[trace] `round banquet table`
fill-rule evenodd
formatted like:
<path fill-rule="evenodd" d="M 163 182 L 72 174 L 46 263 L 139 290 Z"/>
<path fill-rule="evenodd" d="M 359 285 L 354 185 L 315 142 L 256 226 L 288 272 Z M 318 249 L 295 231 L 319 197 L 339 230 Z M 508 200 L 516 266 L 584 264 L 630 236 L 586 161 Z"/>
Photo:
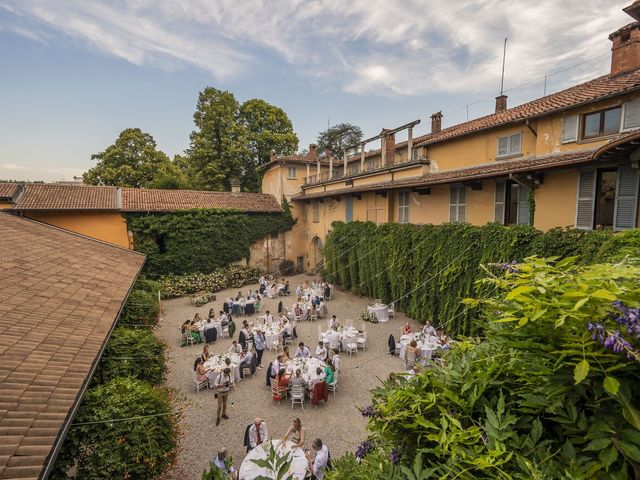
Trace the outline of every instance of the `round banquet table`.
<path fill-rule="evenodd" d="M 279 448 L 280 440 L 271 440 L 257 447 L 249 452 L 240 466 L 239 475 L 239 480 L 251 480 L 262 475 L 267 478 L 271 478 L 268 471 L 252 462 L 251 460 L 266 459 L 270 444 L 273 444 L 275 448 Z M 292 442 L 287 441 L 284 450 L 287 452 L 292 452 L 292 462 L 288 473 L 295 480 L 302 480 L 307 472 L 308 463 L 303 451 L 300 447 L 292 450 Z"/>
<path fill-rule="evenodd" d="M 421 352 L 420 357 L 420 361 L 431 360 L 433 351 L 440 347 L 435 337 L 424 335 L 416 338 L 416 334 L 412 333 L 406 335 L 402 335 L 400 339 L 400 351 L 399 356 L 403 361 L 405 357 L 406 346 L 414 339 L 416 339 L 417 345 Z"/>
<path fill-rule="evenodd" d="M 347 343 L 355 343 L 357 338 L 359 334 L 358 330 L 354 327 L 341 327 L 338 331 L 340 334 L 340 338 L 341 346 L 342 350 L 346 350 Z M 333 329 L 329 329 L 323 333 L 323 338 L 327 338 L 331 333 Z"/>
<path fill-rule="evenodd" d="M 204 368 L 208 371 L 212 371 L 218 374 L 213 377 L 213 384 L 217 383 L 218 376 L 221 372 L 226 366 L 222 357 L 218 356 L 212 356 L 203 364 Z M 230 354 L 231 364 L 229 368 L 233 371 L 234 382 L 238 382 L 240 379 L 240 356 L 237 354 Z"/>
<path fill-rule="evenodd" d="M 375 315 L 379 322 L 387 322 L 389 318 L 388 311 L 388 305 L 382 305 L 376 304 L 368 307 L 368 313 Z"/>
<path fill-rule="evenodd" d="M 205 319 L 204 321 L 198 322 L 196 324 L 199 330 L 200 335 L 202 340 L 204 341 L 204 334 L 205 326 L 207 325 L 207 321 Z M 222 327 L 221 323 L 216 321 L 212 321 L 212 325 L 216 328 L 217 332 L 217 339 L 220 339 L 222 336 Z"/>
<path fill-rule="evenodd" d="M 277 323 L 272 323 L 270 324 L 266 324 L 260 327 L 259 327 L 265 335 L 265 341 L 267 349 L 273 349 L 273 344 L 284 331 L 284 328 L 280 328 Z M 254 334 L 256 330 L 255 327 L 253 330 Z"/>

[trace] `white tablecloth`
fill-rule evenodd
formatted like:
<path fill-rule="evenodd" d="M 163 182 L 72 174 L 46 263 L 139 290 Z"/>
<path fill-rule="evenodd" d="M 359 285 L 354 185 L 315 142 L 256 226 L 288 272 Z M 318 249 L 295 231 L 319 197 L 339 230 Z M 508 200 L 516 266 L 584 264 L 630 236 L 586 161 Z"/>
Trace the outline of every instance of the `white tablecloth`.
<path fill-rule="evenodd" d="M 354 327 L 341 327 L 338 331 L 340 334 L 340 338 L 341 346 L 342 350 L 346 350 L 346 345 L 349 343 L 355 343 L 357 338 L 359 334 L 358 330 Z M 330 329 L 323 333 L 323 337 L 327 339 L 330 334 L 334 330 Z"/>
<path fill-rule="evenodd" d="M 376 316 L 379 322 L 384 322 L 388 321 L 389 317 L 388 312 L 388 305 L 373 305 L 368 307 L 368 313 Z"/>
<path fill-rule="evenodd" d="M 210 378 L 213 382 L 215 384 L 219 375 L 224 368 L 226 368 L 226 364 L 224 362 L 223 356 L 211 356 L 203 365 L 206 370 L 213 372 L 218 375 L 211 375 Z M 232 370 L 235 382 L 238 382 L 240 379 L 240 356 L 237 354 L 230 354 L 231 365 L 228 367 Z"/>
<path fill-rule="evenodd" d="M 280 335 L 284 332 L 284 328 L 281 328 L 278 323 L 273 323 L 269 324 L 265 324 L 259 328 L 264 332 L 265 336 L 265 340 L 267 349 L 271 349 L 274 341 L 276 341 Z M 256 330 L 255 327 L 253 330 L 254 334 Z"/>
<path fill-rule="evenodd" d="M 205 321 L 197 322 L 196 325 L 198 326 L 201 338 L 204 342 L 204 333 L 205 327 L 207 324 L 206 319 Z M 217 339 L 220 339 L 222 335 L 222 327 L 221 323 L 216 321 L 212 321 L 212 325 L 216 328 L 217 332 Z"/>
<path fill-rule="evenodd" d="M 239 476 L 240 480 L 251 480 L 261 475 L 271 478 L 268 471 L 252 462 L 251 460 L 266 459 L 269 448 L 269 444 L 273 444 L 277 449 L 281 440 L 271 440 L 250 451 L 242 462 L 239 472 Z M 279 452 L 292 452 L 292 462 L 288 474 L 293 476 L 293 480 L 302 480 L 306 474 L 308 462 L 301 448 L 297 448 L 292 451 L 292 447 L 293 443 L 288 441 L 285 447 Z"/>
<path fill-rule="evenodd" d="M 433 351 L 440 347 L 437 338 L 435 337 L 424 334 L 418 334 L 410 333 L 412 334 L 402 335 L 400 339 L 400 351 L 399 355 L 401 359 L 405 360 L 405 351 L 407 346 L 412 340 L 416 340 L 418 349 L 421 351 L 420 358 L 421 361 L 430 360 L 432 357 Z"/>

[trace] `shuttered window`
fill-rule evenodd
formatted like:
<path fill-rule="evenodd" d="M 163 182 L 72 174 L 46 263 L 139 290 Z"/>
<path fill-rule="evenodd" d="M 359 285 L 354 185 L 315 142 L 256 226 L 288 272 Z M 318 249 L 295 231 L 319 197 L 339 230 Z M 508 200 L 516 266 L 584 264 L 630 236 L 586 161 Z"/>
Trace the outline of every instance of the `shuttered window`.
<path fill-rule="evenodd" d="M 577 141 L 578 135 L 579 115 L 571 115 L 563 118 L 563 130 L 562 143 L 569 143 Z"/>
<path fill-rule="evenodd" d="M 622 130 L 625 131 L 640 128 L 640 99 L 634 101 L 625 103 L 623 109 L 623 125 Z"/>
<path fill-rule="evenodd" d="M 508 136 L 498 137 L 497 158 L 518 155 L 521 153 L 521 134 L 519 133 Z"/>
<path fill-rule="evenodd" d="M 501 224 L 504 224 L 505 216 L 505 204 L 506 184 L 506 180 L 496 180 L 496 185 L 494 207 L 494 222 Z"/>
<path fill-rule="evenodd" d="M 350 223 L 353 219 L 353 198 L 351 195 L 347 195 L 346 198 L 346 204 L 345 221 Z"/>
<path fill-rule="evenodd" d="M 313 220 L 314 224 L 319 222 L 320 212 L 320 204 L 318 200 L 315 200 L 312 205 L 313 205 L 313 210 L 312 214 L 313 216 Z"/>
<path fill-rule="evenodd" d="M 398 223 L 409 223 L 409 210 L 410 192 L 398 192 Z"/>
<path fill-rule="evenodd" d="M 616 191 L 614 221 L 614 229 L 619 230 L 630 229 L 635 228 L 638 196 L 638 169 L 628 165 L 618 167 L 618 172 Z"/>
<path fill-rule="evenodd" d="M 450 186 L 449 221 L 452 222 L 459 222 L 463 223 L 466 222 L 467 196 L 466 187 L 462 186 Z"/>
<path fill-rule="evenodd" d="M 593 228 L 593 222 L 595 199 L 596 175 L 596 170 L 586 170 L 578 172 L 577 202 L 576 209 L 576 228 L 589 230 Z"/>
<path fill-rule="evenodd" d="M 518 185 L 517 220 L 517 224 L 522 225 L 529 225 L 530 221 L 529 191 L 529 188 L 522 185 Z"/>

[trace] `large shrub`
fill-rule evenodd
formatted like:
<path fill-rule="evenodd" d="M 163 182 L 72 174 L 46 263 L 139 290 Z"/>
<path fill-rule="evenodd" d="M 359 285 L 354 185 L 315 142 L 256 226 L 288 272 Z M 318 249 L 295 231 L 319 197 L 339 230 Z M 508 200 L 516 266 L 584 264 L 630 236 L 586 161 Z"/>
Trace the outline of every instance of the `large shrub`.
<path fill-rule="evenodd" d="M 166 372 L 166 344 L 159 339 L 147 328 L 137 329 L 118 327 L 113 332 L 105 348 L 103 356 L 93 379 L 97 383 L 105 383 L 117 377 L 131 377 L 148 382 L 155 385 L 159 385 L 164 381 Z"/>
<path fill-rule="evenodd" d="M 119 325 L 130 326 L 149 325 L 153 325 L 157 324 L 159 312 L 159 305 L 157 293 L 150 292 L 145 290 L 140 290 L 134 289 L 129 295 L 122 311 L 119 321 Z"/>
<path fill-rule="evenodd" d="M 98 480 L 120 478 L 150 479 L 158 478 L 165 468 L 174 461 L 177 445 L 177 415 L 155 415 L 173 412 L 175 408 L 170 399 L 169 391 L 132 378 L 117 378 L 87 391 L 58 458 L 53 478 L 67 478 L 68 469 L 75 464 L 75 478 L 86 480 Z M 130 418 L 139 416 L 145 418 Z"/>
<path fill-rule="evenodd" d="M 182 275 L 168 275 L 161 278 L 158 283 L 159 283 L 163 298 L 172 298 L 192 294 L 200 291 L 215 292 L 231 287 L 238 288 L 251 283 L 256 283 L 260 275 L 260 271 L 255 268 L 238 265 L 233 265 L 223 269 L 219 269 L 209 274 L 197 273 Z"/>
<path fill-rule="evenodd" d="M 603 262 L 619 261 L 628 256 L 632 260 L 636 262 L 640 260 L 640 229 L 635 229 L 622 232 L 611 236 L 601 247 L 597 253 L 596 257 L 596 261 Z"/>
<path fill-rule="evenodd" d="M 531 258 L 481 282 L 494 293 L 490 297 L 465 302 L 483 309 L 486 326 L 484 339 L 458 341 L 444 360 L 444 365 L 428 369 L 413 378 L 390 380 L 374 391 L 374 403 L 362 412 L 370 418 L 371 442 L 389 450 L 393 446 L 396 458 L 383 457 L 374 462 L 363 462 L 358 468 L 345 459 L 344 468 L 358 471 L 351 478 L 377 478 L 373 473 L 398 459 L 399 452 L 405 465 L 419 455 L 426 478 L 471 480 L 476 479 L 637 479 L 640 474 L 640 337 L 640 311 L 627 308 L 640 305 L 640 267 L 623 264 L 609 264 L 576 267 L 570 258 L 551 264 L 537 258 Z M 338 469 L 331 478 L 345 478 Z"/>
<path fill-rule="evenodd" d="M 127 226 L 133 232 L 135 249 L 147 255 L 144 271 L 152 275 L 178 275 L 197 272 L 208 273 L 247 257 L 251 246 L 254 242 L 271 234 L 283 232 L 290 229 L 294 223 L 287 204 L 283 213 L 246 213 L 230 210 L 194 210 L 152 214 L 134 213 L 127 214 Z"/>
<path fill-rule="evenodd" d="M 348 223 L 334 222 L 324 250 L 326 274 L 330 280 L 358 294 L 395 302 L 398 309 L 419 320 L 429 320 L 453 334 L 477 333 L 476 312 L 461 305 L 460 300 L 469 296 L 481 296 L 486 293 L 486 285 L 475 283 L 486 274 L 480 264 L 502 263 L 522 259 L 533 254 L 563 257 L 576 254 L 589 263 L 599 248 L 611 236 L 609 232 L 589 232 L 557 229 L 544 233 L 527 226 L 514 226 L 508 227 L 492 224 L 481 227 L 463 224 L 428 225 L 384 224 L 377 226 L 373 223 L 353 222 Z"/>

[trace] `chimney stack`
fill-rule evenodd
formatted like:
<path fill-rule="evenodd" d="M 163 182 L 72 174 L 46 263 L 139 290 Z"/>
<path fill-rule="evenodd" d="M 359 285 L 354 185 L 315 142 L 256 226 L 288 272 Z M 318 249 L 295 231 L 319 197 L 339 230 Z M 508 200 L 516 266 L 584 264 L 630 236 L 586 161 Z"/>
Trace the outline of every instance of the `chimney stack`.
<path fill-rule="evenodd" d="M 640 1 L 636 0 L 633 4 L 622 10 L 636 20 L 609 35 L 609 38 L 612 42 L 611 75 L 613 76 L 631 71 L 640 68 L 640 21 Z"/>
<path fill-rule="evenodd" d="M 503 94 L 496 97 L 495 96 L 496 104 L 495 109 L 495 113 L 503 112 L 503 111 L 507 110 L 507 98 L 509 98 L 505 95 Z"/>
<path fill-rule="evenodd" d="M 313 162 L 317 161 L 317 145 L 315 144 L 310 144 L 309 147 L 309 152 L 308 156 L 309 160 Z"/>
<path fill-rule="evenodd" d="M 382 153 L 383 165 L 393 165 L 395 162 L 395 135 L 392 133 L 387 129 L 382 129 L 380 136 L 381 136 L 381 149 Z"/>
<path fill-rule="evenodd" d="M 235 194 L 240 193 L 241 193 L 241 183 L 240 181 L 236 179 L 232 179 L 231 182 L 231 192 Z"/>
<path fill-rule="evenodd" d="M 441 132 L 442 126 L 442 119 L 443 115 L 441 111 L 432 114 L 431 117 L 431 134 L 436 134 Z"/>

